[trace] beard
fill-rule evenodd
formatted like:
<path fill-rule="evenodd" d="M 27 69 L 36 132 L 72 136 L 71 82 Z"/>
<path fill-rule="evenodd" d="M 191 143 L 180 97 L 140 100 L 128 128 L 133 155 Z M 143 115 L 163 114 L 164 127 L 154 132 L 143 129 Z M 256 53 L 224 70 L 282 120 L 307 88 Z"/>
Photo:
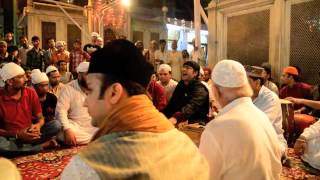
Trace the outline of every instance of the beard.
<path fill-rule="evenodd" d="M 81 78 L 82 79 L 78 79 L 78 82 L 81 87 L 88 89 L 88 88 L 87 84 L 85 80 Z"/>
<path fill-rule="evenodd" d="M 50 85 L 53 87 L 57 86 L 59 83 L 59 81 L 52 81 L 54 82 L 50 82 Z"/>

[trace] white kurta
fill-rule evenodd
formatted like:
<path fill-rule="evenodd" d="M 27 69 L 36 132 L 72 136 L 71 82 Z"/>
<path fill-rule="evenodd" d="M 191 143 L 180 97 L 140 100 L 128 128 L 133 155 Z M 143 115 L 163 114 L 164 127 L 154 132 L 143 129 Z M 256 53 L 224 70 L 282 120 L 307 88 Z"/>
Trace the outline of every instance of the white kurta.
<path fill-rule="evenodd" d="M 309 163 L 311 166 L 320 170 L 320 120 L 317 121 L 317 122 L 305 129 L 301 136 L 305 138 L 307 141 L 307 146 L 304 153 L 301 158 L 305 161 Z"/>
<path fill-rule="evenodd" d="M 233 101 L 221 109 L 216 119 L 208 123 L 201 137 L 200 150 L 206 157 L 209 163 L 210 171 L 210 179 L 215 180 L 244 180 L 253 179 L 276 180 L 280 178 L 281 168 L 281 153 L 277 136 L 267 116 L 254 105 L 250 97 L 243 97 Z"/>
<path fill-rule="evenodd" d="M 181 79 L 181 70 L 183 63 L 182 53 L 179 51 L 173 50 L 175 51 L 171 51 L 168 53 L 167 62 L 171 67 L 172 71 L 172 78 L 176 80 L 176 81 L 180 81 Z"/>
<path fill-rule="evenodd" d="M 158 50 L 156 50 L 155 53 L 155 59 L 157 60 L 161 60 L 165 62 L 163 63 L 167 63 L 168 59 L 168 51 L 166 50 L 165 49 L 163 53 L 160 49 Z M 157 62 L 156 61 L 155 67 L 157 71 L 160 64 Z"/>
<path fill-rule="evenodd" d="M 199 48 L 199 49 L 195 51 L 196 50 L 192 50 L 190 54 L 191 60 L 196 62 L 199 63 L 200 66 L 205 66 L 206 64 L 205 59 L 205 55 L 203 50 L 201 49 L 203 48 Z"/>
<path fill-rule="evenodd" d="M 88 112 L 88 108 L 84 106 L 84 102 L 86 98 L 86 94 L 82 91 L 77 80 L 73 80 L 68 84 L 63 87 L 58 98 L 56 109 L 56 119 L 61 121 L 63 126 L 63 130 L 71 129 L 75 133 L 76 139 L 78 144 L 85 144 L 89 143 L 92 137 L 98 129 L 91 125 L 91 117 Z M 63 141 L 64 139 L 63 134 L 59 134 L 58 138 Z"/>
<path fill-rule="evenodd" d="M 283 135 L 284 131 L 282 127 L 282 120 L 283 122 L 282 114 L 281 103 L 279 98 L 276 94 L 266 87 L 262 86 L 257 97 L 253 100 L 253 102 L 256 106 L 257 107 L 267 115 L 275 130 L 278 136 L 278 138 L 280 142 L 282 156 L 286 154 L 287 147 L 288 149 L 287 143 Z"/>
<path fill-rule="evenodd" d="M 57 87 L 54 89 L 53 90 L 52 85 L 51 87 L 49 83 L 49 92 L 53 94 L 58 98 L 60 95 L 62 89 L 65 85 L 63 83 L 59 83 Z"/>
<path fill-rule="evenodd" d="M 164 85 L 159 81 L 156 82 L 161 85 L 165 90 L 167 99 L 168 101 L 170 100 L 175 89 L 178 83 L 179 82 L 173 81 L 175 80 L 170 79 L 169 83 L 166 85 Z"/>
<path fill-rule="evenodd" d="M 277 86 L 276 85 L 276 84 L 271 81 L 267 80 L 264 85 L 266 87 L 278 95 L 279 95 L 279 91 Z"/>

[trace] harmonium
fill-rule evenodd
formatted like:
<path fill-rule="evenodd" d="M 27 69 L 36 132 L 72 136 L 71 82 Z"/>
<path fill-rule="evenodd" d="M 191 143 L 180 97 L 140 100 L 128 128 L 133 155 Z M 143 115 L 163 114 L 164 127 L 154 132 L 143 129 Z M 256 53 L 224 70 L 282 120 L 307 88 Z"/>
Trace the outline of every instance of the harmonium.
<path fill-rule="evenodd" d="M 186 124 L 178 127 L 179 130 L 183 132 L 190 137 L 191 140 L 198 146 L 199 146 L 200 142 L 201 135 L 204 130 L 204 126 L 202 125 L 200 125 L 197 123 L 193 124 Z"/>

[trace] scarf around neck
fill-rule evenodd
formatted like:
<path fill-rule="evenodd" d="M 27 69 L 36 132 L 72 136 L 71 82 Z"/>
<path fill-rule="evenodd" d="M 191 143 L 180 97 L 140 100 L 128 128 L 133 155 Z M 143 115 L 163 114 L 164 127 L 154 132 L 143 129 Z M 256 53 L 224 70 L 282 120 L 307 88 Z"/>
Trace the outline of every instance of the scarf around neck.
<path fill-rule="evenodd" d="M 165 116 L 156 109 L 153 105 L 149 98 L 145 95 L 137 95 L 128 98 L 122 102 L 110 112 L 108 116 L 105 118 L 98 131 L 93 138 L 94 140 L 104 135 L 109 134 L 114 132 L 133 131 L 151 132 L 158 133 L 165 132 L 170 130 L 174 128 L 174 127 Z"/>

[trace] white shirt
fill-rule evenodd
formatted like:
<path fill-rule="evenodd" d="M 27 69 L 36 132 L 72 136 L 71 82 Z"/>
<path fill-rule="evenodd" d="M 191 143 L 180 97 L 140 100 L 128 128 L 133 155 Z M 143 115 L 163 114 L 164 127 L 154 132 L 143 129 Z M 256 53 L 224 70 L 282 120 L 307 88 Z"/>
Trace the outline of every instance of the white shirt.
<path fill-rule="evenodd" d="M 173 51 L 169 51 L 167 57 L 167 63 L 171 66 L 172 72 L 172 78 L 178 81 L 182 80 L 181 79 L 181 69 L 183 64 L 182 53 L 180 51 L 174 50 Z"/>
<path fill-rule="evenodd" d="M 301 136 L 305 138 L 307 141 L 307 146 L 304 153 L 301 158 L 305 161 L 309 163 L 311 166 L 320 170 L 320 120 L 317 121 L 317 122 L 305 129 Z"/>
<path fill-rule="evenodd" d="M 163 52 L 159 49 L 160 50 L 156 50 L 155 53 L 155 59 L 161 60 L 165 62 L 163 63 L 167 63 L 168 57 L 168 52 L 169 51 L 165 50 Z"/>
<path fill-rule="evenodd" d="M 208 160 L 210 169 L 210 179 L 215 180 L 243 180 L 254 179 L 275 180 L 280 179 L 281 167 L 281 156 L 279 144 L 276 134 L 266 115 L 253 105 L 251 98 L 247 97 L 243 97 L 235 100 L 223 107 L 216 118 L 208 123 L 201 137 L 200 150 Z"/>
<path fill-rule="evenodd" d="M 71 129 L 75 134 L 76 138 L 78 144 L 84 144 L 89 143 L 92 137 L 98 129 L 91 125 L 91 117 L 88 112 L 88 108 L 84 106 L 84 102 L 86 98 L 86 94 L 82 91 L 79 85 L 78 80 L 73 80 L 68 84 L 63 87 L 58 98 L 58 100 L 56 108 L 56 112 L 55 116 L 57 120 L 60 120 L 63 126 L 63 130 Z M 63 134 L 59 134 L 58 138 L 63 141 Z"/>
<path fill-rule="evenodd" d="M 288 148 L 287 143 L 283 135 L 284 131 L 282 127 L 282 120 L 283 122 L 282 114 L 281 103 L 279 98 L 276 94 L 266 87 L 262 86 L 257 97 L 253 100 L 253 102 L 256 106 L 257 107 L 267 115 L 275 130 L 278 135 L 278 138 L 280 142 L 282 155 L 285 155 L 287 148 Z"/>
<path fill-rule="evenodd" d="M 178 83 L 179 82 L 173 81 L 175 80 L 170 79 L 169 83 L 166 85 L 164 85 L 160 82 L 162 81 L 157 81 L 157 83 L 161 85 L 165 90 L 168 102 L 170 100 L 175 89 Z"/>
<path fill-rule="evenodd" d="M 205 59 L 204 55 L 205 57 L 204 50 L 203 52 L 202 48 L 198 48 L 196 51 L 193 49 L 190 54 L 191 60 L 196 62 L 199 63 L 200 66 L 205 66 L 206 64 Z"/>
<path fill-rule="evenodd" d="M 277 86 L 276 85 L 276 84 L 271 81 L 267 80 L 264 85 L 266 87 L 278 95 L 279 95 L 279 91 Z"/>

